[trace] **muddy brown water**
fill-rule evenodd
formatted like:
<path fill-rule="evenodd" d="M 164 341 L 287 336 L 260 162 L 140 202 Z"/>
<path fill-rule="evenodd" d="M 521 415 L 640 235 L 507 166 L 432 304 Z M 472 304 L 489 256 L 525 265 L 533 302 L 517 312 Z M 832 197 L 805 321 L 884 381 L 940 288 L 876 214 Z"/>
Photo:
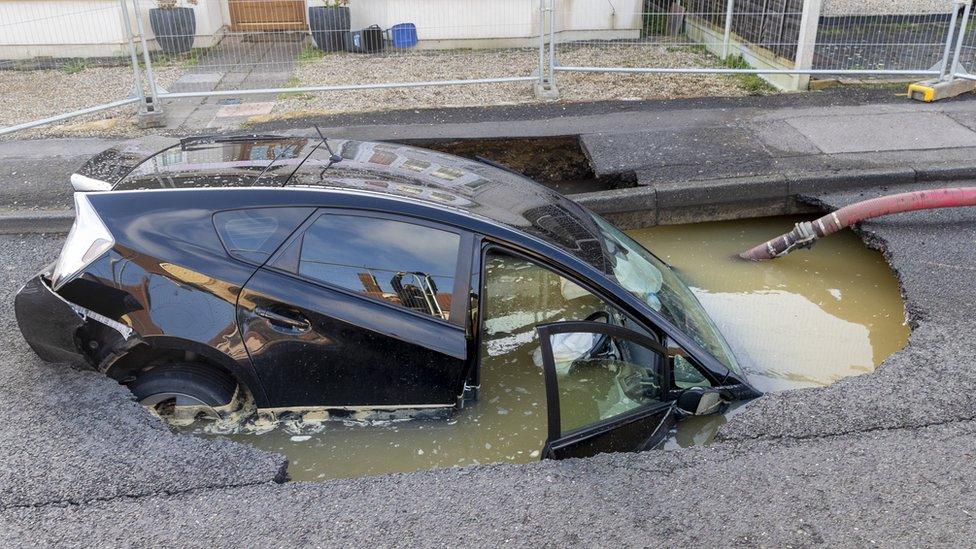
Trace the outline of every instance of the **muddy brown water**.
<path fill-rule="evenodd" d="M 868 249 L 849 230 L 826 239 L 810 251 L 801 251 L 771 263 L 753 264 L 732 258 L 737 252 L 789 229 L 797 219 L 783 217 L 658 227 L 630 231 L 630 235 L 673 266 L 693 290 L 728 339 L 750 380 L 764 392 L 825 385 L 844 377 L 869 372 L 907 342 L 909 332 L 898 284 L 881 255 Z M 485 328 L 501 335 L 485 345 L 481 396 L 477 403 L 443 418 L 413 419 L 380 414 L 315 421 L 305 416 L 258 422 L 245 429 L 211 425 L 189 427 L 190 431 L 208 436 L 223 436 L 288 456 L 290 476 L 296 480 L 317 480 L 499 462 L 523 463 L 537 460 L 546 434 L 546 408 L 541 369 L 532 366 L 532 346 L 519 333 L 503 326 Z M 708 444 L 727 416 L 683 420 L 665 447 Z M 523 325 L 549 320 L 560 305 L 546 301 L 549 312 L 535 313 L 515 298 L 497 311 L 500 324 Z M 518 273 L 497 270 L 500 279 L 538 282 L 540 288 L 553 287 L 545 274 L 522 268 Z"/>

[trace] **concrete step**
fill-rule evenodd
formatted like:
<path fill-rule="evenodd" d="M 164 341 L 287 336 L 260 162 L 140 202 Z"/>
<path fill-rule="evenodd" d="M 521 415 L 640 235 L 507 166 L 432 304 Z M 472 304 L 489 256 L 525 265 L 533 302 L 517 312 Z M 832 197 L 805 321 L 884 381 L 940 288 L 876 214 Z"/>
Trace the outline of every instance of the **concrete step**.
<path fill-rule="evenodd" d="M 0 234 L 28 234 L 65 233 L 70 229 L 74 218 L 74 211 L 70 209 L 50 210 L 17 210 L 5 209 L 0 211 Z"/>

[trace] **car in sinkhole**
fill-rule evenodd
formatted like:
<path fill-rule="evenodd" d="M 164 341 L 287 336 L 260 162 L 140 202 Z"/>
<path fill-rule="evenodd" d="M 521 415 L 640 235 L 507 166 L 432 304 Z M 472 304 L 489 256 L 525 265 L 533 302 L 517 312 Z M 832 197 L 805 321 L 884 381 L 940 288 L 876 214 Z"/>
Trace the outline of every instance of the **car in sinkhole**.
<path fill-rule="evenodd" d="M 551 459 L 653 448 L 682 416 L 718 413 L 731 403 L 757 396 L 715 324 L 680 278 L 663 262 L 599 216 L 555 192 L 501 166 L 400 144 L 277 135 L 191 137 L 147 154 L 151 139 L 127 144 L 97 155 L 74 177 L 76 218 L 58 259 L 26 283 L 16 296 L 16 316 L 24 337 L 42 360 L 86 365 L 127 386 L 138 401 L 162 416 L 222 417 L 242 408 L 341 413 L 388 410 L 448 417 L 462 407 L 478 406 L 482 363 L 487 356 L 508 353 L 516 358 L 511 367 L 538 370 L 548 429 L 540 454 Z"/>

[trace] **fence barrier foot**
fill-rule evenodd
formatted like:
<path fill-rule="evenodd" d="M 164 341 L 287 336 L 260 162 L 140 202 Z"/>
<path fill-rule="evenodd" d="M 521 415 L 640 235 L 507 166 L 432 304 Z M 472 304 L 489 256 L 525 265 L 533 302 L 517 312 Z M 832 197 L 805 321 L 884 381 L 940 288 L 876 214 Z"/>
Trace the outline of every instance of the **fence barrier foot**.
<path fill-rule="evenodd" d="M 911 99 L 924 102 L 931 102 L 958 96 L 959 95 L 976 90 L 976 81 L 964 79 L 955 79 L 944 81 L 936 79 L 910 84 L 908 88 L 908 94 Z"/>
<path fill-rule="evenodd" d="M 824 79 L 811 79 L 808 87 L 809 91 L 817 91 L 842 86 L 843 84 L 838 78 L 826 78 Z"/>
<path fill-rule="evenodd" d="M 137 116 L 137 126 L 142 129 L 162 127 L 166 125 L 165 115 L 160 106 L 153 103 L 152 98 L 147 96 L 145 99 L 146 102 L 143 108 L 141 108 Z"/>
<path fill-rule="evenodd" d="M 542 100 L 559 100 L 559 92 L 555 84 L 550 83 L 536 82 L 534 85 L 534 90 L 536 98 Z"/>

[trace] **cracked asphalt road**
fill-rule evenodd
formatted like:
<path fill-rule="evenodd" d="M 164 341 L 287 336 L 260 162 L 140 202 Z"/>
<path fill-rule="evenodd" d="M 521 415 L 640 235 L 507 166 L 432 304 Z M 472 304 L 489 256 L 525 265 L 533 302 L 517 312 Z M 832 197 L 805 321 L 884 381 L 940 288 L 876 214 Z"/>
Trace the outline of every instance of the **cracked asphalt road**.
<path fill-rule="evenodd" d="M 0 309 L 0 416 L 3 420 L 0 441 L 0 508 L 5 509 L 179 492 L 187 490 L 272 482 L 284 467 L 285 458 L 226 441 L 210 441 L 198 438 L 177 436 L 133 401 L 130 391 L 99 374 L 46 363 L 35 357 L 18 332 L 12 309 L 14 294 L 26 277 L 58 254 L 64 236 L 0 237 L 4 268 L 0 273 L 0 288 L 4 288 Z"/>
<path fill-rule="evenodd" d="M 892 357 L 874 373 L 841 381 L 829 387 L 769 395 L 750 404 L 720 431 L 720 441 L 708 447 L 526 465 L 497 465 L 315 483 L 274 483 L 282 459 L 238 445 L 174 435 L 159 426 L 112 382 L 95 375 L 40 363 L 12 327 L 11 297 L 27 271 L 55 254 L 60 237 L 0 237 L 5 295 L 0 311 L 0 408 L 5 419 L 0 430 L 0 545 L 181 545 L 198 546 L 501 545 L 754 546 L 857 545 L 970 545 L 976 532 L 976 367 L 972 345 L 976 256 L 976 212 L 970 209 L 911 214 L 863 224 L 862 229 L 870 243 L 884 248 L 903 285 L 915 329 L 908 347 Z M 867 197 L 851 193 L 817 197 L 823 204 L 838 206 Z"/>

